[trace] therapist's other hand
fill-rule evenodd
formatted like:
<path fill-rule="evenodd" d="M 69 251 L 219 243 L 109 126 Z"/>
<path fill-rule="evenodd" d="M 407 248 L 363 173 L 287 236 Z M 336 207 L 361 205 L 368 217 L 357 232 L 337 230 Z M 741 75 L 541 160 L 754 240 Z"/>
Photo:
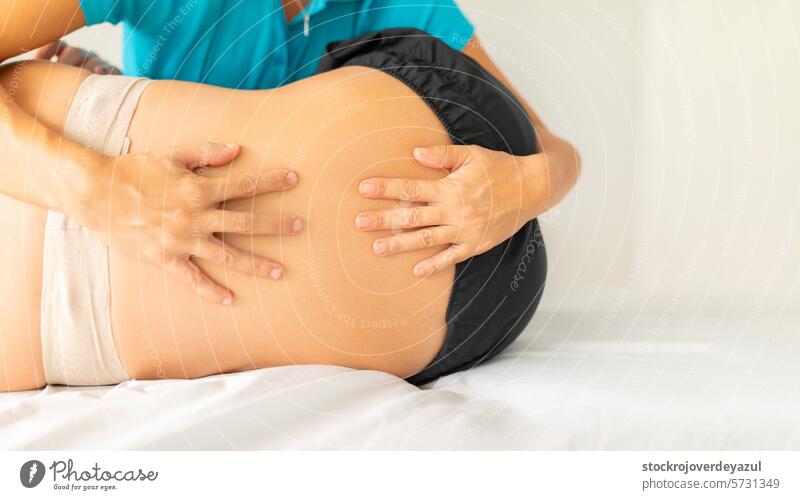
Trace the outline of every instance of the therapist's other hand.
<path fill-rule="evenodd" d="M 72 46 L 62 40 L 60 40 L 46 45 L 34 51 L 32 56 L 36 59 L 48 60 L 71 66 L 83 68 L 95 74 L 121 74 L 120 70 L 111 64 L 100 58 L 96 53 Z"/>
<path fill-rule="evenodd" d="M 211 177 L 203 175 L 205 168 L 216 168 L 230 164 L 239 155 L 239 145 L 206 142 L 196 145 L 147 154 L 130 154 L 117 157 L 102 157 L 96 171 L 90 178 L 88 194 L 77 209 L 68 213 L 105 238 L 111 247 L 128 255 L 145 259 L 162 267 L 205 299 L 227 305 L 233 302 L 233 293 L 210 278 L 194 262 L 195 258 L 206 259 L 232 269 L 255 276 L 278 279 L 283 275 L 282 266 L 276 261 L 237 249 L 217 238 L 214 233 L 265 234 L 296 234 L 302 229 L 301 219 L 288 215 L 266 215 L 220 209 L 220 204 L 226 200 L 249 197 L 262 193 L 285 191 L 295 186 L 298 180 L 296 173 L 286 169 L 254 170 L 233 164 L 227 176 Z"/>
<path fill-rule="evenodd" d="M 373 251 L 381 256 L 446 245 L 441 252 L 416 264 L 412 270 L 417 277 L 424 277 L 485 252 L 510 237 L 534 216 L 526 199 L 524 173 L 528 161 L 536 157 L 518 157 L 476 146 L 456 146 L 449 145 L 414 149 L 414 158 L 426 167 L 445 169 L 450 175 L 440 180 L 372 178 L 363 180 L 359 186 L 359 193 L 367 198 L 400 200 L 408 202 L 427 202 L 421 205 L 359 213 L 355 220 L 356 228 L 363 231 L 388 230 L 407 230 L 374 240 Z"/>

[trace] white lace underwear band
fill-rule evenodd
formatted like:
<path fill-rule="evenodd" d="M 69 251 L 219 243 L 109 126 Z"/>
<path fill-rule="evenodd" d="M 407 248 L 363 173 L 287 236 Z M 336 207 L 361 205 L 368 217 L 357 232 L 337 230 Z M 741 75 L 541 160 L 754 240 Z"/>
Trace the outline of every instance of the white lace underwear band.
<path fill-rule="evenodd" d="M 110 315 L 108 252 L 106 245 L 85 228 L 64 214 L 50 210 L 47 218 L 44 241 L 43 276 L 41 303 L 41 341 L 46 381 L 50 384 L 77 385 L 110 385 L 129 379 L 117 355 L 111 328 Z M 139 99 L 150 80 L 118 76 L 91 75 L 81 85 L 68 112 L 63 132 L 66 137 L 89 148 L 114 156 L 126 153 L 130 143 L 127 132 Z"/>

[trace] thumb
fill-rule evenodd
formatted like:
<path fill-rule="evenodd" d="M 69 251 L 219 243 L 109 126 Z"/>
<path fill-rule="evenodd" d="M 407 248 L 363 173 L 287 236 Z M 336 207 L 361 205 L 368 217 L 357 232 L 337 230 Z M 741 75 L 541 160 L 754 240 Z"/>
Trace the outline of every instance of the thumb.
<path fill-rule="evenodd" d="M 180 163 L 190 169 L 194 169 L 209 166 L 222 166 L 231 163 L 238 155 L 240 151 L 240 147 L 236 144 L 225 144 L 207 141 L 197 144 L 176 148 L 172 152 L 171 156 L 172 160 Z"/>
<path fill-rule="evenodd" d="M 416 160 L 426 167 L 455 170 L 467 163 L 471 155 L 466 146 L 444 145 L 427 147 L 419 147 L 414 149 L 414 156 Z"/>

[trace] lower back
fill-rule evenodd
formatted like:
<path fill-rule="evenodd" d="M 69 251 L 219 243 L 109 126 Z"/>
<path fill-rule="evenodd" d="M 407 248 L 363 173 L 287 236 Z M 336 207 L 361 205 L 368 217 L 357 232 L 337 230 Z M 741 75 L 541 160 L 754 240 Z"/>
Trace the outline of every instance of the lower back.
<path fill-rule="evenodd" d="M 212 373 L 295 363 L 323 363 L 384 370 L 407 376 L 422 368 L 438 352 L 445 332 L 444 318 L 454 271 L 450 270 L 420 281 L 412 273 L 413 265 L 441 248 L 384 257 L 374 256 L 370 243 L 382 234 L 356 232 L 352 222 L 359 211 L 397 206 L 400 202 L 363 200 L 357 193 L 358 182 L 368 176 L 438 178 L 442 173 L 419 166 L 411 157 L 413 147 L 450 142 L 438 119 L 414 93 L 388 75 L 363 68 L 345 68 L 320 75 L 273 91 L 237 91 L 177 82 L 153 82 L 142 97 L 129 132 L 134 152 L 209 140 L 241 143 L 243 150 L 236 163 L 297 170 L 300 180 L 298 186 L 287 192 L 226 203 L 226 208 L 263 213 L 299 214 L 306 222 L 302 235 L 282 237 L 225 235 L 228 242 L 284 263 L 285 279 L 278 281 L 255 279 L 200 261 L 201 267 L 237 294 L 233 307 L 204 303 L 159 269 L 111 252 L 112 318 L 115 335 L 125 367 L 137 378 L 202 376 Z M 229 168 L 209 169 L 208 175 L 226 176 Z"/>

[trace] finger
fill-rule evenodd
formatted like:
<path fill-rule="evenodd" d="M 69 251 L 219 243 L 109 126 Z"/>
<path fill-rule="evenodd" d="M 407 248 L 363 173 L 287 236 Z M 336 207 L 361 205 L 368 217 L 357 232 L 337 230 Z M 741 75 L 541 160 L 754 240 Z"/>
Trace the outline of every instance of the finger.
<path fill-rule="evenodd" d="M 216 283 L 201 270 L 196 265 L 191 259 L 182 257 L 175 259 L 172 263 L 167 266 L 168 270 L 182 282 L 193 290 L 205 300 L 220 303 L 224 305 L 230 305 L 233 300 L 233 296 L 230 291 Z"/>
<path fill-rule="evenodd" d="M 212 210 L 203 215 L 203 224 L 207 231 L 211 233 L 263 234 L 278 235 L 288 235 L 300 233 L 303 226 L 302 220 L 298 217 L 290 215 L 277 215 L 259 214 L 222 210 Z"/>
<path fill-rule="evenodd" d="M 440 197 L 440 185 L 438 181 L 407 179 L 375 178 L 371 178 L 361 182 L 359 186 L 359 191 L 362 196 L 375 199 L 392 199 L 406 201 L 437 201 Z"/>
<path fill-rule="evenodd" d="M 95 74 L 110 74 L 112 66 L 111 66 L 104 61 L 98 57 L 91 57 L 86 59 L 83 65 L 83 68 Z"/>
<path fill-rule="evenodd" d="M 259 277 L 268 277 L 274 279 L 280 279 L 283 274 L 282 266 L 278 263 L 270 259 L 243 252 L 214 238 L 209 238 L 200 248 L 197 256 L 211 261 L 230 269 L 234 269 L 244 273 Z"/>
<path fill-rule="evenodd" d="M 113 68 L 110 66 L 106 64 L 101 64 L 94 66 L 91 71 L 95 74 L 102 75 L 108 75 L 113 73 Z"/>
<path fill-rule="evenodd" d="M 254 174 L 250 173 L 236 174 L 232 173 L 228 177 L 213 179 L 212 184 L 212 190 L 215 201 L 222 201 L 235 198 L 250 197 L 260 193 L 277 192 L 290 189 L 298 183 L 298 176 L 296 172 L 288 169 L 269 169 Z"/>
<path fill-rule="evenodd" d="M 82 67 L 86 61 L 87 52 L 82 49 L 70 46 L 66 46 L 58 55 L 58 63 L 75 67 Z"/>
<path fill-rule="evenodd" d="M 171 158 L 176 161 L 191 169 L 209 166 L 222 166 L 231 163 L 238 155 L 240 151 L 240 147 L 235 144 L 224 144 L 209 141 L 196 144 L 176 148 L 171 151 Z"/>
<path fill-rule="evenodd" d="M 397 209 L 367 212 L 359 213 L 355 220 L 355 225 L 357 229 L 370 231 L 377 230 L 400 229 L 409 229 L 413 228 L 439 225 L 445 223 L 443 215 L 443 211 L 440 207 L 426 206 L 413 207 Z"/>
<path fill-rule="evenodd" d="M 470 256 L 468 251 L 464 247 L 457 245 L 450 245 L 449 247 L 431 258 L 421 261 L 414 267 L 413 272 L 417 277 L 426 277 L 455 265 L 462 261 L 467 260 Z"/>
<path fill-rule="evenodd" d="M 418 162 L 427 167 L 434 168 L 441 168 L 455 170 L 464 165 L 472 159 L 473 153 L 469 146 L 444 145 L 424 147 L 414 148 L 414 157 Z"/>
<path fill-rule="evenodd" d="M 59 55 L 62 50 L 67 46 L 66 42 L 60 41 L 52 42 L 39 48 L 34 51 L 33 56 L 36 59 L 50 60 L 55 56 Z"/>
<path fill-rule="evenodd" d="M 426 228 L 415 231 L 405 232 L 387 237 L 378 239 L 373 244 L 373 252 L 380 256 L 386 256 L 398 253 L 434 247 L 445 244 L 452 243 L 456 238 L 458 231 L 457 226 L 435 226 L 437 227 Z"/>
<path fill-rule="evenodd" d="M 98 65 L 94 67 L 93 71 L 95 74 L 108 75 L 121 75 L 121 71 L 118 68 L 103 61 L 101 61 Z"/>

